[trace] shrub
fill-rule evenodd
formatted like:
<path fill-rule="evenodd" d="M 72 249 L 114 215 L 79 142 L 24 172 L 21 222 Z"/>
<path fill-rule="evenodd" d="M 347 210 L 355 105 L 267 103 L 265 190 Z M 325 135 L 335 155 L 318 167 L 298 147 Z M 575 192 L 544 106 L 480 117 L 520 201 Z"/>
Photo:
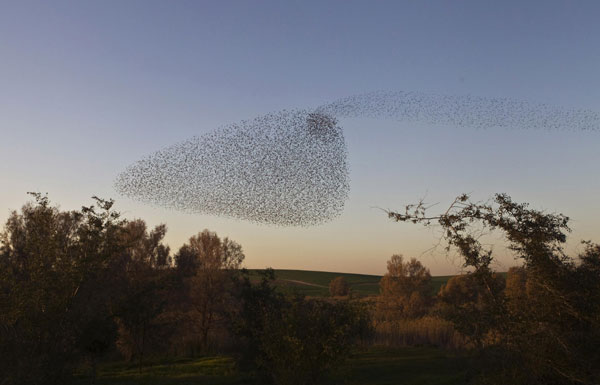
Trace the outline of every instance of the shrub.
<path fill-rule="evenodd" d="M 241 366 L 252 370 L 265 382 L 269 381 L 279 385 L 307 385 L 314 384 L 326 374 L 339 366 L 348 356 L 353 348 L 361 339 L 366 337 L 370 330 L 370 319 L 367 311 L 361 304 L 344 301 L 329 302 L 315 299 L 306 299 L 300 296 L 286 297 L 276 292 L 267 279 L 259 285 L 252 285 L 247 278 L 242 284 L 241 293 L 242 302 L 239 312 L 234 315 L 232 325 L 235 334 L 240 338 L 241 348 L 239 359 Z"/>
<path fill-rule="evenodd" d="M 419 261 L 413 258 L 409 261 L 405 261 L 401 255 L 393 255 L 387 264 L 388 271 L 382 278 L 380 282 L 380 294 L 377 305 L 377 318 L 381 320 L 397 320 L 403 318 L 414 318 L 423 316 L 427 313 L 432 302 L 431 283 L 431 276 L 429 270 L 422 265 Z"/>
<path fill-rule="evenodd" d="M 329 285 L 329 289 L 331 296 L 346 296 L 350 293 L 350 288 L 347 282 L 344 277 L 340 276 L 333 279 L 332 279 Z"/>

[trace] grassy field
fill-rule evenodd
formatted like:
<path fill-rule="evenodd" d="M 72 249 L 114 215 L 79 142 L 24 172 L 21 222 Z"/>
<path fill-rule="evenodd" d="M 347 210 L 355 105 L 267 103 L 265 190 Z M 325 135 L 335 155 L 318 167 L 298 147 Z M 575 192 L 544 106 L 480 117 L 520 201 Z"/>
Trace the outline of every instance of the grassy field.
<path fill-rule="evenodd" d="M 465 359 L 449 355 L 443 351 L 433 348 L 414 348 L 390 349 L 375 348 L 355 355 L 339 372 L 322 382 L 324 384 L 371 385 L 394 385 L 401 384 L 410 385 L 433 384 L 448 385 L 465 383 L 466 373 Z M 125 364 L 104 365 L 100 367 L 96 385 L 132 385 L 136 384 L 159 385 L 189 385 L 193 384 L 216 385 L 231 385 L 252 384 L 251 379 L 236 372 L 233 361 L 226 357 L 209 357 L 197 359 L 179 360 L 144 367 L 140 373 L 137 367 Z M 76 385 L 91 384 L 91 379 L 81 375 L 76 381 Z"/>
<path fill-rule="evenodd" d="M 345 373 L 332 378 L 333 381 L 325 383 L 334 384 L 343 383 L 349 385 L 420 385 L 431 384 L 442 385 L 465 384 L 467 373 L 466 359 L 450 355 L 442 350 L 428 347 L 407 347 L 396 349 L 373 348 L 366 352 L 357 355 L 348 362 Z"/>
<path fill-rule="evenodd" d="M 296 270 L 282 270 L 275 270 L 276 278 L 276 283 L 285 290 L 296 290 L 306 295 L 313 296 L 328 296 L 329 292 L 328 285 L 332 279 L 339 276 L 343 276 L 349 284 L 353 292 L 362 296 L 377 295 L 379 292 L 379 282 L 382 276 L 332 272 Z M 451 276 L 440 276 L 432 278 L 432 289 L 436 294 L 442 285 L 446 283 Z M 259 270 L 250 270 L 250 274 L 258 279 L 259 275 Z"/>

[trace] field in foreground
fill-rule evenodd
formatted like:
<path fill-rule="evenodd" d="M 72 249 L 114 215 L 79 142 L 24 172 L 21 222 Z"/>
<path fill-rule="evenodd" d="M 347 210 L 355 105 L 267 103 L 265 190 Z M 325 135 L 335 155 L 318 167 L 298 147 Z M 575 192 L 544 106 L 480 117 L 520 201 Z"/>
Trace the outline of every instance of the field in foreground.
<path fill-rule="evenodd" d="M 379 282 L 382 276 L 374 275 L 370 275 L 346 273 L 317 271 L 299 270 L 291 270 L 279 269 L 274 271 L 277 279 L 276 284 L 285 289 L 292 290 L 296 290 L 306 295 L 320 297 L 329 295 L 329 291 L 328 286 L 332 279 L 339 276 L 343 276 L 349 284 L 353 292 L 362 296 L 377 295 L 379 292 Z M 451 276 L 438 276 L 432 278 L 432 289 L 434 293 L 437 293 L 442 285 L 446 283 Z M 258 279 L 259 275 L 259 270 L 250 270 L 250 275 Z"/>
<path fill-rule="evenodd" d="M 419 347 L 394 349 L 372 348 L 365 352 L 358 353 L 336 374 L 322 383 L 325 384 L 368 385 L 395 385 L 399 384 L 414 385 L 435 384 L 446 385 L 466 383 L 466 366 L 465 359 L 453 356 L 441 350 L 434 348 Z M 217 385 L 231 385 L 252 384 L 249 378 L 237 373 L 232 360 L 227 357 L 206 357 L 202 358 L 171 361 L 166 363 L 159 363 L 143 368 L 140 373 L 137 367 L 125 364 L 101 365 L 96 384 L 103 385 L 132 385 L 137 384 L 160 385 L 189 385 L 194 384 Z M 91 379 L 82 376 L 74 383 L 78 385 L 91 384 Z"/>

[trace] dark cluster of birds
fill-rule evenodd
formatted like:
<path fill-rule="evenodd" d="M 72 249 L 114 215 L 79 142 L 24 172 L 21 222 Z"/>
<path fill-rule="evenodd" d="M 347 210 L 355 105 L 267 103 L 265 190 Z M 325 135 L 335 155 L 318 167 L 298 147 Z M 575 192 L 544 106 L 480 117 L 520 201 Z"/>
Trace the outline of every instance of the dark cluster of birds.
<path fill-rule="evenodd" d="M 116 189 L 125 195 L 144 202 L 188 212 L 225 216 L 260 223 L 289 226 L 308 226 L 324 223 L 342 212 L 349 190 L 347 151 L 343 133 L 335 119 L 328 115 L 303 111 L 282 111 L 223 127 L 212 132 L 163 149 L 131 166 L 117 177 Z"/>
<path fill-rule="evenodd" d="M 212 132 L 165 148 L 130 166 L 118 176 L 115 185 L 119 192 L 134 199 L 159 206 L 189 212 L 229 217 L 260 223 L 287 226 L 310 226 L 327 222 L 341 214 L 349 192 L 349 172 L 346 146 L 342 129 L 337 123 L 338 118 L 372 118 L 480 128 L 513 128 L 598 130 L 600 126 L 600 115 L 594 111 L 563 108 L 506 99 L 437 95 L 412 92 L 385 92 L 381 91 L 343 98 L 310 111 L 301 110 L 283 111 L 225 126 Z"/>

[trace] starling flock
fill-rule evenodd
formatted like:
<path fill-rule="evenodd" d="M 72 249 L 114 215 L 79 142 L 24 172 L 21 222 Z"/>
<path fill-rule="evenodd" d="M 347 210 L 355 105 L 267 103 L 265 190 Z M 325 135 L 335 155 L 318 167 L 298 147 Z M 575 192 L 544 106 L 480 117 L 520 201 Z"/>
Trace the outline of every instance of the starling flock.
<path fill-rule="evenodd" d="M 600 115 L 594 111 L 571 109 L 542 104 L 537 104 L 505 98 L 488 98 L 469 96 L 443 95 L 396 91 L 379 91 L 343 98 L 319 107 L 316 111 L 340 118 L 362 118 L 389 119 L 405 122 L 420 122 L 429 124 L 468 127 L 479 129 L 500 128 L 514 128 L 560 130 L 570 129 L 575 131 L 588 130 L 598 130 L 600 126 Z"/>
<path fill-rule="evenodd" d="M 480 128 L 513 128 L 595 130 L 600 129 L 600 114 L 587 110 L 578 110 L 531 103 L 502 98 L 438 95 L 410 92 L 387 92 L 381 91 L 343 98 L 311 110 L 285 110 L 222 127 L 211 132 L 162 149 L 130 166 L 117 176 L 115 183 L 116 190 L 126 196 L 150 204 L 187 212 L 221 216 L 280 226 L 313 226 L 329 221 L 342 213 L 349 191 L 349 170 L 346 146 L 342 129 L 338 124 L 338 118 L 370 118 Z"/>
<path fill-rule="evenodd" d="M 269 114 L 250 120 L 225 126 L 208 134 L 190 139 L 163 149 L 131 166 L 117 177 L 116 186 L 118 191 L 137 200 L 169 208 L 196 213 L 210 214 L 235 218 L 261 223 L 287 226 L 296 225 L 308 226 L 322 223 L 341 213 L 349 191 L 347 151 L 342 130 L 332 116 L 319 113 L 295 110 Z"/>

